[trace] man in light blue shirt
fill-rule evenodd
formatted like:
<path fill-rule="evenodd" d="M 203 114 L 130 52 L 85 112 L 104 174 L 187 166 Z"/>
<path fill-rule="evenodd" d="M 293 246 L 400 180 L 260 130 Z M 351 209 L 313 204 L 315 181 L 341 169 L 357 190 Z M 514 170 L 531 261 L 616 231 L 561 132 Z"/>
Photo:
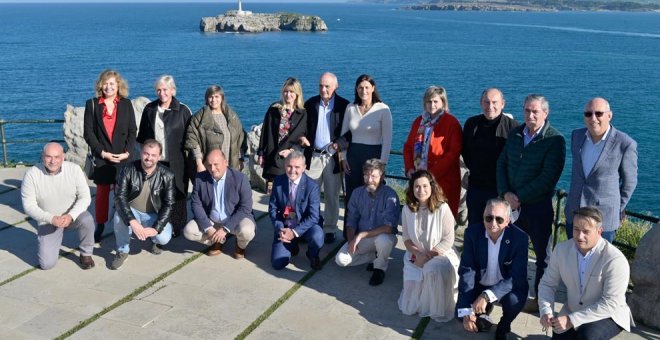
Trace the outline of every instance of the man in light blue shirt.
<path fill-rule="evenodd" d="M 183 233 L 188 240 L 199 242 L 211 246 L 206 255 L 213 256 L 221 254 L 223 244 L 230 235 L 236 235 L 236 244 L 233 256 L 237 259 L 245 258 L 245 249 L 255 235 L 256 224 L 252 215 L 252 191 L 247 177 L 237 170 L 228 167 L 228 161 L 221 150 L 216 149 L 209 152 L 206 158 L 207 171 L 198 173 L 195 180 L 191 201 L 191 207 L 195 218 L 188 222 Z"/>
<path fill-rule="evenodd" d="M 635 189 L 637 182 L 637 144 L 633 139 L 610 124 L 613 114 L 608 101 L 602 98 L 593 98 L 586 104 L 583 116 L 585 128 L 573 130 L 571 142 L 571 151 L 573 159 L 570 188 L 565 210 L 566 220 L 566 229 L 568 238 L 572 238 L 573 220 L 573 211 L 580 207 L 589 206 L 595 206 L 603 213 L 603 228 L 602 237 L 610 242 L 614 239 L 616 231 L 625 217 L 625 209 Z"/>
<path fill-rule="evenodd" d="M 373 271 L 369 284 L 375 286 L 383 282 L 387 268 L 390 254 L 397 241 L 396 235 L 400 211 L 398 196 L 392 188 L 383 184 L 385 165 L 379 159 L 371 159 L 366 161 L 363 167 L 364 180 L 365 184 L 354 191 L 349 202 L 348 214 L 345 220 L 345 226 L 347 241 L 338 252 L 335 259 L 337 264 L 343 267 L 363 264 L 369 262 L 373 262 L 366 268 Z"/>
<path fill-rule="evenodd" d="M 307 100 L 304 105 L 307 113 L 307 137 L 301 137 L 301 143 L 305 148 L 304 152 L 306 160 L 307 175 L 318 183 L 323 188 L 324 196 L 324 243 L 331 243 L 335 241 L 335 234 L 338 230 L 337 226 L 339 211 L 339 189 L 341 185 L 342 177 L 339 170 L 339 162 L 337 150 L 332 147 L 335 142 L 340 136 L 345 111 L 349 102 L 337 94 L 338 82 L 337 78 L 334 74 L 327 72 L 320 77 L 319 84 L 319 94 Z"/>

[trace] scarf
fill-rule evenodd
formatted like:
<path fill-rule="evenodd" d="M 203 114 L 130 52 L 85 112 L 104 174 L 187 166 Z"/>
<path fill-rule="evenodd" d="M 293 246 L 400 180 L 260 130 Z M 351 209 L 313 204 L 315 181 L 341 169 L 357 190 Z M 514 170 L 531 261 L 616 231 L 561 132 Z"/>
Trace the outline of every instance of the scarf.
<path fill-rule="evenodd" d="M 424 112 L 421 117 L 422 117 L 420 124 L 417 131 L 416 140 L 414 147 L 414 160 L 415 170 L 426 170 L 428 165 L 428 155 L 429 141 L 434 127 L 444 113 L 444 111 L 433 118 L 428 112 Z"/>
<path fill-rule="evenodd" d="M 279 135 L 278 142 L 279 143 L 280 143 L 288 136 L 290 127 L 291 127 L 290 123 L 290 119 L 294 111 L 293 110 L 285 109 L 284 106 L 281 106 L 279 111 L 280 111 Z"/>

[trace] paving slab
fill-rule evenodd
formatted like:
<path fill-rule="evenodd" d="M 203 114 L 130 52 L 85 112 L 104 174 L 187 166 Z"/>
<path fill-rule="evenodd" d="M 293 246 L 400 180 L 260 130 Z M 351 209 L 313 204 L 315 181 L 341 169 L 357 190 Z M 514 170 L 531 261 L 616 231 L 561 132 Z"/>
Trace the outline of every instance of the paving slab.
<path fill-rule="evenodd" d="M 404 251 L 403 243 L 400 239 L 392 255 L 384 283 L 376 288 L 368 285 L 371 273 L 366 271 L 366 265 L 344 268 L 339 267 L 332 259 L 287 301 L 254 331 L 249 338 L 260 339 L 272 337 L 294 338 L 312 335 L 319 338 L 378 339 L 382 338 L 389 339 L 409 338 L 420 321 L 419 316 L 407 316 L 400 313 L 397 302 L 402 286 L 401 272 L 403 267 L 402 259 Z"/>

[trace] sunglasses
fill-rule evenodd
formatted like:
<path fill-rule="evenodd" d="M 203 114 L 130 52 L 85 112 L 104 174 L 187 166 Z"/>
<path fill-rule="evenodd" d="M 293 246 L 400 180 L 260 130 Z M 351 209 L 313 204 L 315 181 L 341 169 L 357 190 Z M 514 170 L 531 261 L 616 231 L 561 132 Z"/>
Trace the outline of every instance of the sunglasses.
<path fill-rule="evenodd" d="M 487 215 L 488 216 L 484 216 L 484 221 L 488 223 L 490 223 L 494 220 L 495 220 L 497 224 L 503 224 L 504 222 L 504 218 L 499 216 Z"/>
<path fill-rule="evenodd" d="M 600 118 L 606 113 L 610 111 L 585 111 L 584 113 L 584 117 L 590 118 L 593 114 L 594 115 L 598 118 Z"/>

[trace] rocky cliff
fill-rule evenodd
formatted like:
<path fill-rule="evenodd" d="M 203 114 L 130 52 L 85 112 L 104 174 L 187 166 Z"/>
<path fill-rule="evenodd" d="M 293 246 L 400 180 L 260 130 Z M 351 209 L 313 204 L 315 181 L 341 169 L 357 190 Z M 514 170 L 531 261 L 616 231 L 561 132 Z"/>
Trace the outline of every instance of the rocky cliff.
<path fill-rule="evenodd" d="M 202 17 L 200 24 L 200 30 L 204 32 L 245 32 L 254 33 L 270 31 L 280 31 L 284 30 L 293 31 L 328 31 L 326 23 L 318 16 L 311 16 L 289 13 L 277 13 L 273 14 L 244 12 L 240 13 L 237 11 L 229 11 L 224 14 L 214 17 Z"/>

